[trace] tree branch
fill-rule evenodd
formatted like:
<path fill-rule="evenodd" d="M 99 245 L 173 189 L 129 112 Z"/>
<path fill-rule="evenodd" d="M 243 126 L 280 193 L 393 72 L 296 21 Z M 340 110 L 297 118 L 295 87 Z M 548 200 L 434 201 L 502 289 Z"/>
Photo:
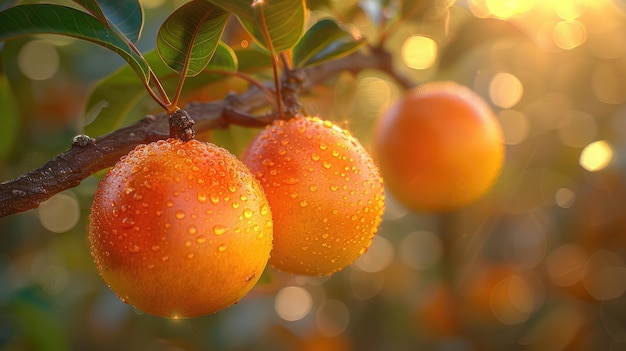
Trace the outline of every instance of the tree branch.
<path fill-rule="evenodd" d="M 0 183 L 0 218 L 35 208 L 42 202 L 62 191 L 76 186 L 87 177 L 105 168 L 111 167 L 122 157 L 138 145 L 168 138 L 170 134 L 167 115 L 165 112 L 157 116 L 147 116 L 138 122 L 94 139 L 84 135 L 76 136 L 70 148 L 38 168 L 16 178 Z M 201 131 L 226 127 L 231 124 L 253 127 L 259 127 L 270 123 L 277 118 L 276 114 L 268 114 L 264 116 L 256 116 L 251 114 L 256 110 L 270 105 L 264 92 L 254 85 L 249 90 L 240 94 L 232 94 L 220 101 L 204 103 L 192 103 L 184 108 L 195 121 L 194 130 Z M 380 49 L 373 49 L 369 54 L 357 53 L 310 69 L 290 71 L 289 76 L 284 78 L 283 87 L 286 91 L 287 105 L 296 109 L 300 107 L 297 96 L 342 71 L 357 73 L 366 69 L 376 69 L 386 72 L 405 88 L 412 88 L 412 83 L 406 78 L 394 71 L 390 54 Z"/>

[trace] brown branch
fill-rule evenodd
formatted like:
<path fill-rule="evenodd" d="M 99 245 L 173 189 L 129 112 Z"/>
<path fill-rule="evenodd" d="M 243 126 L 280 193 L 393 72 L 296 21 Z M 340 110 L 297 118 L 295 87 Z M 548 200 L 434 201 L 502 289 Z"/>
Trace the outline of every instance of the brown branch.
<path fill-rule="evenodd" d="M 147 116 L 139 122 L 94 139 L 83 135 L 75 137 L 70 148 L 38 168 L 16 178 L 0 183 L 0 218 L 38 207 L 41 202 L 64 190 L 78 186 L 82 180 L 101 170 L 112 166 L 123 156 L 140 144 L 168 138 L 170 129 L 167 116 L 165 112 L 157 116 Z M 369 54 L 357 53 L 310 69 L 289 71 L 289 76 L 284 78 L 283 90 L 290 115 L 296 112 L 300 107 L 297 95 L 307 91 L 313 86 L 323 82 L 341 71 L 350 71 L 355 73 L 367 69 L 377 69 L 386 72 L 406 88 L 412 88 L 412 82 L 394 71 L 390 53 L 374 48 Z M 184 108 L 195 121 L 194 127 L 196 131 L 224 128 L 231 124 L 253 127 L 264 126 L 278 117 L 274 112 L 263 116 L 256 116 L 251 114 L 256 110 L 269 105 L 264 91 L 253 85 L 248 91 L 240 94 L 231 94 L 221 101 L 202 103 L 192 103 Z"/>

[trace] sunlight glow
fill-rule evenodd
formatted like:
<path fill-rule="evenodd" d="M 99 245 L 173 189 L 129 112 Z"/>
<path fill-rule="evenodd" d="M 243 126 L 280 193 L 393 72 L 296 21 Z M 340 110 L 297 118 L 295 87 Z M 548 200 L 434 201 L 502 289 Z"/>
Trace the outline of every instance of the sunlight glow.
<path fill-rule="evenodd" d="M 591 172 L 599 171 L 607 167 L 610 163 L 613 157 L 613 150 L 611 146 L 605 141 L 596 141 L 589 144 L 583 149 L 580 155 L 579 163 L 582 167 Z"/>

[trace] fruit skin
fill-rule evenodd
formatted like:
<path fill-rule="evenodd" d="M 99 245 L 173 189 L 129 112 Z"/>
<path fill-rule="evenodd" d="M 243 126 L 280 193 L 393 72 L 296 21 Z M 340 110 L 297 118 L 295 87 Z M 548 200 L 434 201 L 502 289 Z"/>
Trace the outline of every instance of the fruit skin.
<path fill-rule="evenodd" d="M 286 121 L 278 120 L 257 135 L 251 143 L 242 158 L 259 180 L 264 189 L 274 217 L 274 246 L 269 263 L 276 269 L 296 274 L 311 275 L 327 275 L 344 268 L 367 250 L 378 228 L 384 208 L 384 196 L 382 179 L 372 159 L 360 143 L 347 132 L 330 122 L 314 117 L 299 116 Z"/>
<path fill-rule="evenodd" d="M 90 214 L 89 236 L 91 251 L 102 277 L 122 300 L 148 313 L 159 316 L 180 318 L 205 315 L 225 308 L 240 300 L 258 281 L 267 263 L 272 243 L 272 219 L 268 203 L 258 182 L 245 166 L 227 151 L 214 145 L 193 140 L 185 143 L 176 139 L 169 139 L 137 147 L 115 165 L 101 182 L 95 195 Z"/>
<path fill-rule="evenodd" d="M 388 190 L 403 204 L 414 211 L 437 212 L 450 211 L 470 204 L 486 194 L 497 179 L 503 166 L 505 151 L 501 128 L 493 112 L 481 97 L 468 88 L 453 82 L 430 82 L 409 92 L 381 116 L 375 128 L 374 137 L 375 155 Z"/>

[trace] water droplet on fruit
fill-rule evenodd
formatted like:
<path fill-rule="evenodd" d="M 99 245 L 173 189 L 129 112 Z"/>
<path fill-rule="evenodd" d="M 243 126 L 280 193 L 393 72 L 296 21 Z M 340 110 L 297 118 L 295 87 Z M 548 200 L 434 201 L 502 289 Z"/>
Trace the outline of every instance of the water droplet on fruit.
<path fill-rule="evenodd" d="M 313 161 L 318 161 L 320 160 L 320 156 L 318 154 L 314 153 L 312 153 L 311 156 L 310 156 Z"/>
<path fill-rule="evenodd" d="M 206 203 L 207 199 L 206 193 L 202 192 L 200 192 L 197 194 L 197 198 L 198 202 L 202 203 Z"/>
<path fill-rule="evenodd" d="M 319 188 L 315 185 L 311 185 L 309 188 L 311 192 L 316 192 L 318 189 Z"/>
<path fill-rule="evenodd" d="M 134 225 L 135 224 L 134 220 L 130 217 L 126 217 L 122 219 L 122 226 L 126 227 L 130 227 Z"/>
<path fill-rule="evenodd" d="M 220 200 L 219 196 L 214 194 L 211 194 L 210 197 L 210 201 L 214 204 L 218 204 Z"/>
<path fill-rule="evenodd" d="M 322 144 L 319 145 L 319 148 L 322 150 L 326 150 L 328 146 L 328 145 L 322 143 Z"/>
<path fill-rule="evenodd" d="M 302 207 L 306 207 L 308 205 L 308 201 L 304 200 L 300 201 L 300 206 Z"/>
<path fill-rule="evenodd" d="M 138 201 L 143 199 L 143 196 L 141 194 L 137 193 L 136 192 L 133 196 L 134 199 Z"/>
<path fill-rule="evenodd" d="M 184 219 L 185 217 L 185 212 L 182 210 L 177 210 L 175 213 L 175 217 L 178 219 Z"/>
<path fill-rule="evenodd" d="M 170 207 L 170 208 L 174 206 L 174 203 L 171 201 L 167 201 L 166 203 L 166 207 Z"/>
<path fill-rule="evenodd" d="M 243 213 L 244 217 L 248 219 L 252 217 L 253 213 L 250 209 L 246 208 L 247 209 L 244 209 Z"/>
<path fill-rule="evenodd" d="M 194 253 L 188 253 L 187 256 L 188 259 L 193 259 L 194 257 Z"/>
<path fill-rule="evenodd" d="M 140 251 L 140 247 L 138 245 L 134 244 L 129 244 L 128 249 L 129 252 L 134 253 L 135 253 Z"/>
<path fill-rule="evenodd" d="M 213 232 L 217 235 L 221 235 L 228 231 L 230 228 L 222 226 L 223 225 L 215 225 L 213 228 Z"/>
<path fill-rule="evenodd" d="M 185 240 L 184 246 L 188 248 L 191 247 L 192 243 L 191 241 L 187 240 L 186 242 Z"/>
<path fill-rule="evenodd" d="M 298 179 L 293 177 L 290 177 L 283 180 L 283 183 L 290 185 L 294 185 L 299 183 L 299 181 Z"/>
<path fill-rule="evenodd" d="M 207 239 L 204 235 L 201 235 L 196 238 L 196 242 L 199 244 L 203 244 L 206 243 Z"/>
<path fill-rule="evenodd" d="M 217 249 L 218 249 L 219 252 L 223 252 L 226 251 L 227 247 L 225 244 L 221 244 L 223 245 L 219 245 Z"/>
<path fill-rule="evenodd" d="M 259 233 L 257 236 L 258 241 L 259 240 L 262 240 L 264 238 L 264 234 L 263 233 Z"/>
<path fill-rule="evenodd" d="M 188 229 L 189 234 L 191 235 L 195 235 L 197 232 L 197 228 L 195 226 L 191 225 Z"/>
<path fill-rule="evenodd" d="M 186 155 L 185 151 L 181 149 L 178 149 L 176 152 L 177 156 L 182 157 L 180 158 L 184 158 Z"/>
<path fill-rule="evenodd" d="M 260 210 L 261 215 L 265 216 L 266 215 L 268 214 L 269 210 L 268 206 L 264 205 L 263 205 Z"/>
<path fill-rule="evenodd" d="M 169 258 L 168 256 L 164 256 L 161 258 L 162 262 L 166 262 L 170 259 Z"/>
<path fill-rule="evenodd" d="M 156 252 L 159 251 L 160 247 L 158 245 L 154 245 L 151 247 L 152 251 Z"/>

